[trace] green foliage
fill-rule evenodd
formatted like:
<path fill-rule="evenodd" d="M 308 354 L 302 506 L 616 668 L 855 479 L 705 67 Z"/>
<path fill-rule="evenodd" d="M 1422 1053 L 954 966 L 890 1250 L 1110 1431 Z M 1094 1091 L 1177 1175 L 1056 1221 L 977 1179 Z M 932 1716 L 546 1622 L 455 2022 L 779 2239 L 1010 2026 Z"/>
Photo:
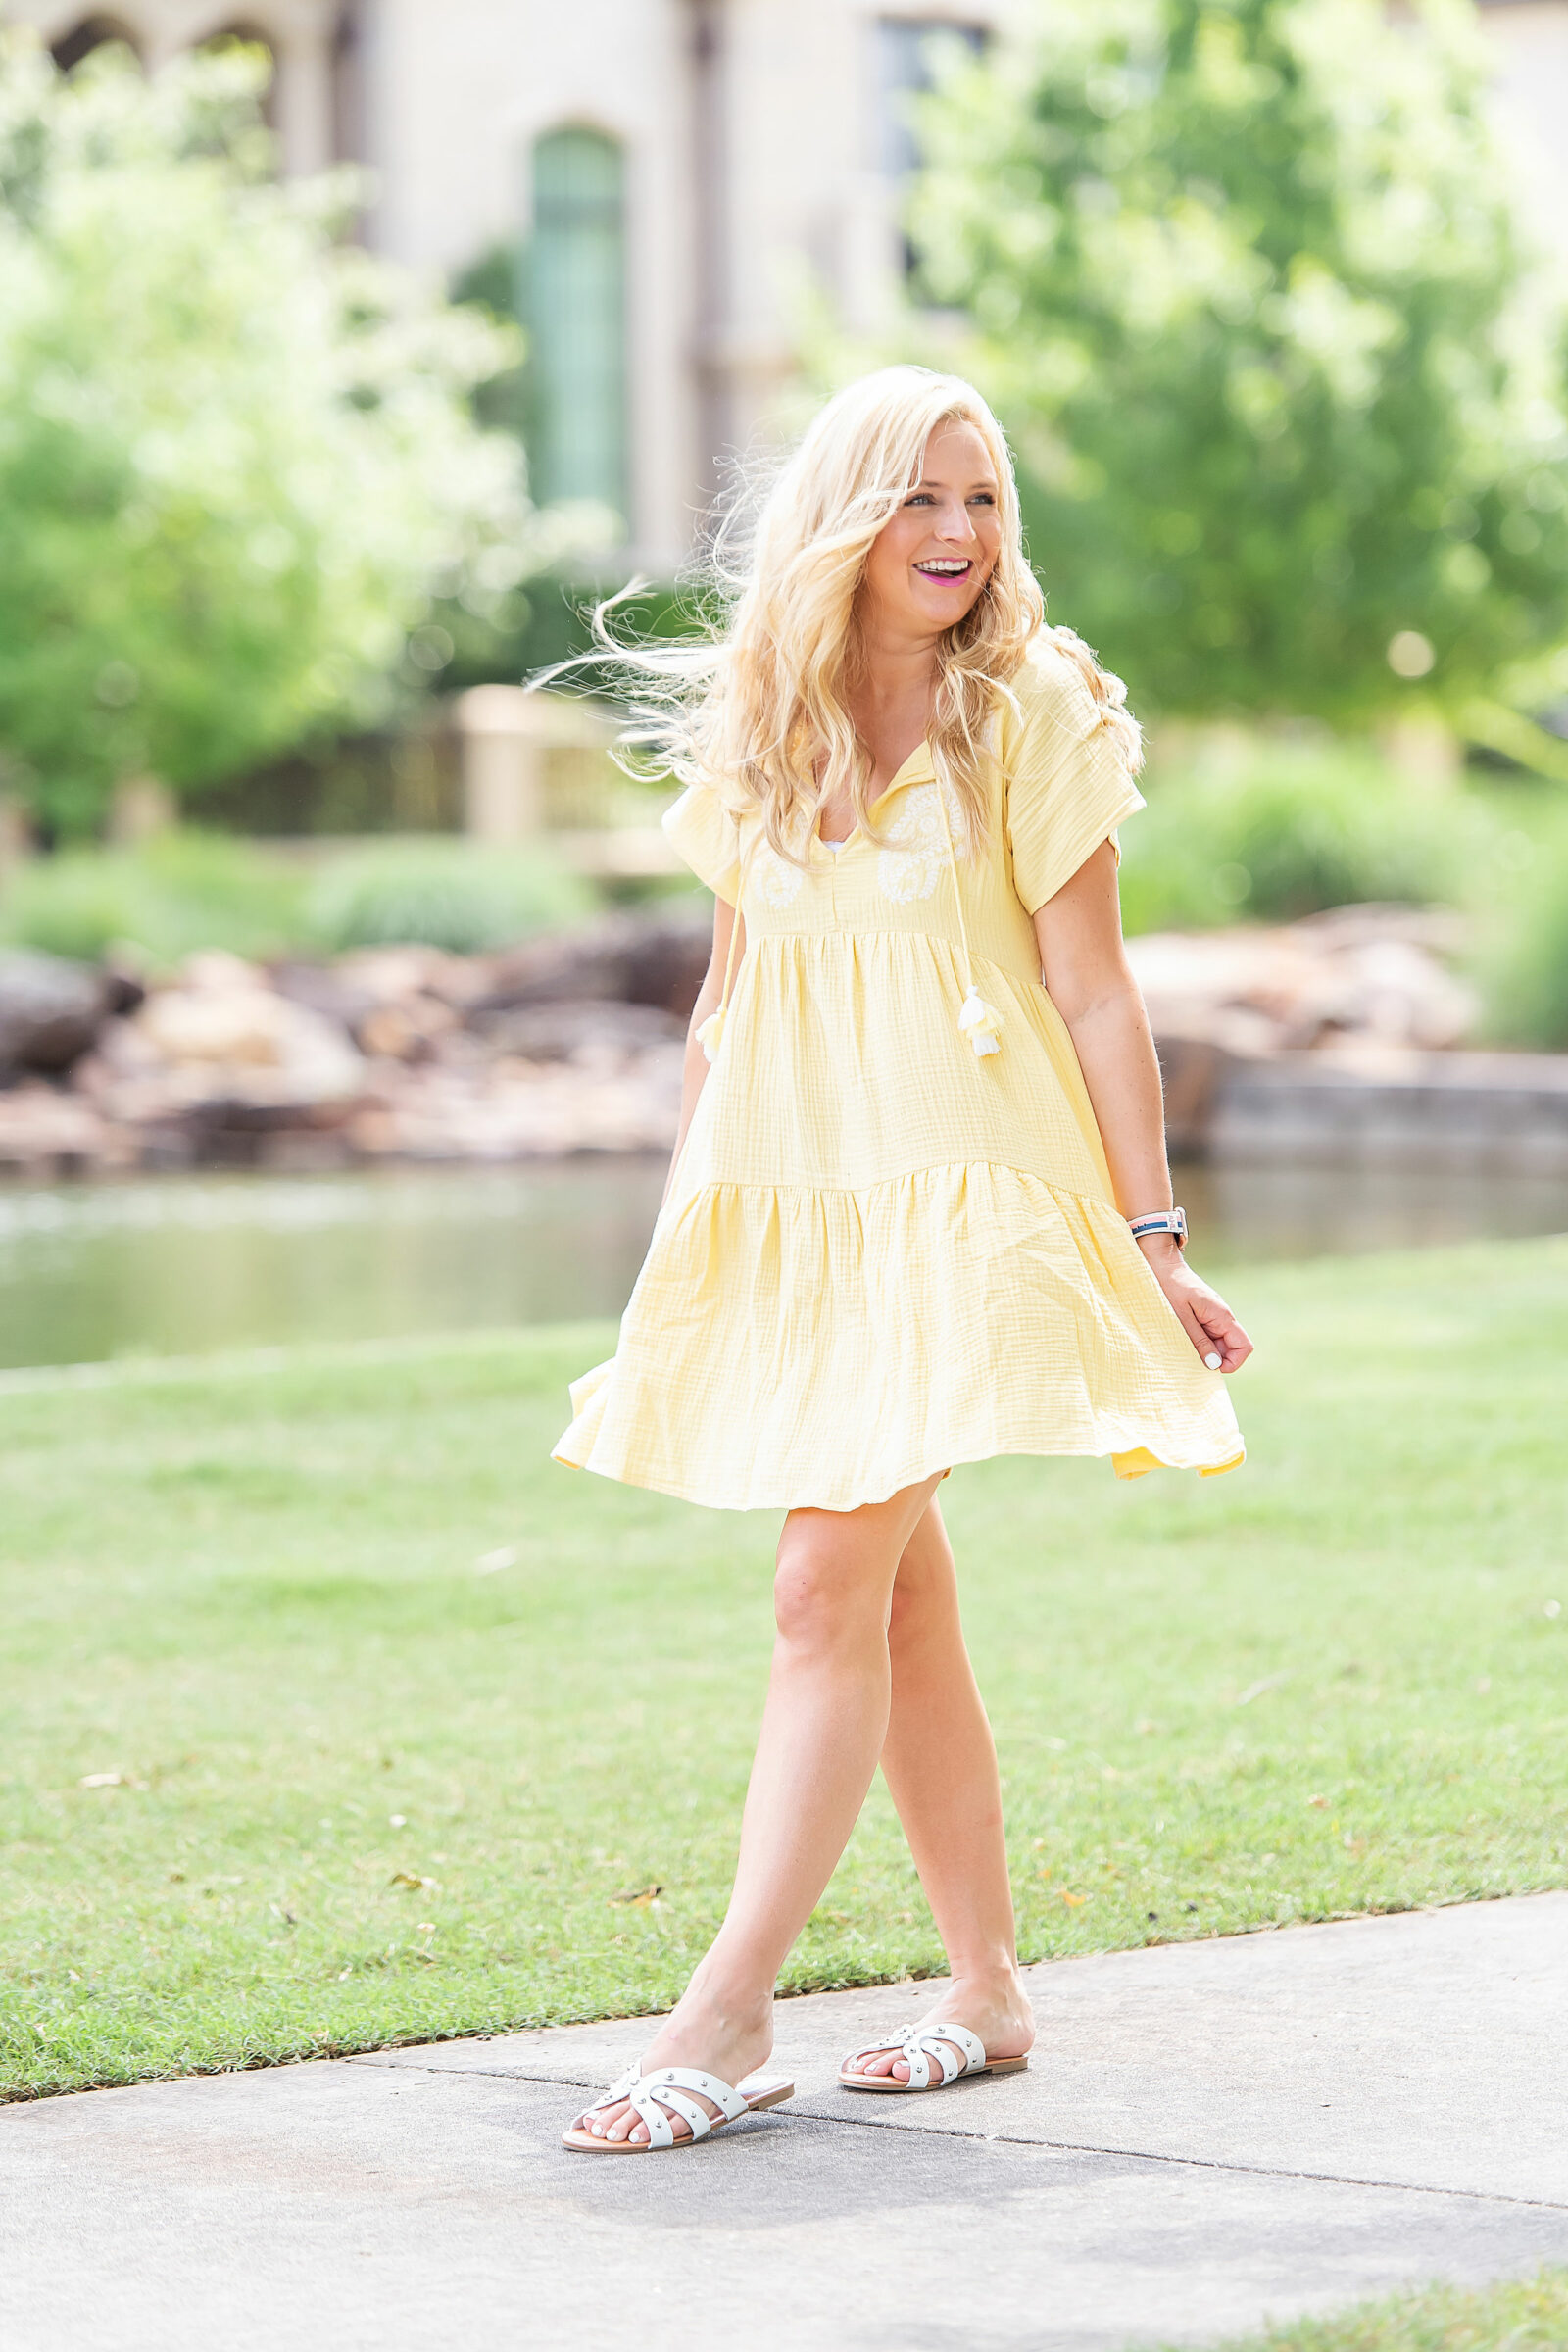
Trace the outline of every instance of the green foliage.
<path fill-rule="evenodd" d="M 546 1457 L 566 1414 L 564 1384 L 612 1345 L 602 1327 L 172 1363 L 9 1382 L 0 1463 L 0 1703 L 8 1730 L 0 1810 L 0 2080 L 32 2090 L 662 2006 L 672 1998 L 721 1917 L 766 1667 L 773 1526 L 563 1471 Z M 1565 1650 L 1560 1404 L 1568 1329 L 1568 1245 L 1550 1242 L 1237 1271 L 1226 1287 L 1262 1344 L 1237 1388 L 1252 1459 L 1231 1478 L 1114 1482 L 1105 1463 L 1004 1460 L 957 1471 L 943 1500 L 964 1576 L 966 1626 L 1002 1752 L 1021 1946 L 1030 1959 L 1568 1885 L 1562 1784 Z M 936 1936 L 884 1793 L 878 1792 L 785 1974 L 791 1988 L 891 1981 L 939 1966 Z"/>
<path fill-rule="evenodd" d="M 618 582 L 602 577 L 594 580 L 572 575 L 569 570 L 550 572 L 500 596 L 479 598 L 471 588 L 433 607 L 432 617 L 451 631 L 455 650 L 443 682 L 455 688 L 495 678 L 526 680 L 547 668 L 592 650 L 591 612 Z M 692 601 L 686 591 L 668 584 L 652 586 L 629 602 L 620 624 L 654 639 L 690 637 L 694 631 Z M 578 691 L 602 693 L 607 702 L 625 687 L 623 679 L 586 664 L 576 675 Z M 594 515 L 575 509 L 586 532 L 594 523 Z"/>
<path fill-rule="evenodd" d="M 0 940 L 89 961 L 114 949 L 132 949 L 163 969 L 199 948 L 223 948 L 249 957 L 280 953 L 305 935 L 304 877 L 298 868 L 254 844 L 216 835 L 187 832 L 164 834 L 134 850 L 70 849 L 13 869 L 0 902 Z"/>
<path fill-rule="evenodd" d="M 1214 2352 L 1559 2352 L 1568 2338 L 1568 2271 L 1544 2268 L 1532 2278 L 1504 2281 L 1474 2289 L 1442 2284 L 1413 2295 L 1398 2295 L 1332 2315 L 1278 2323 L 1245 2338 L 1229 2339 Z"/>
<path fill-rule="evenodd" d="M 1498 828 L 1481 801 L 1462 792 L 1426 789 L 1400 780 L 1370 750 L 1347 745 L 1293 745 L 1259 737 L 1190 767 L 1158 768 L 1143 783 L 1150 806 L 1123 829 L 1122 898 L 1124 926 L 1128 934 L 1167 927 L 1209 928 L 1240 920 L 1291 920 L 1336 906 L 1358 902 L 1455 903 L 1470 896 L 1478 873 L 1487 870 Z"/>
<path fill-rule="evenodd" d="M 502 947 L 533 932 L 586 915 L 596 904 L 592 892 L 542 844 L 510 852 L 433 836 L 404 839 L 345 853 L 324 865 L 308 899 L 307 925 L 313 940 L 332 951 L 382 944 L 420 943 L 459 953 L 478 953 Z"/>
<path fill-rule="evenodd" d="M 527 419 L 526 383 L 518 292 L 521 252 L 515 241 L 492 244 L 454 278 L 450 290 L 453 303 L 477 305 L 494 320 L 513 330 L 517 357 L 513 365 L 474 388 L 474 410 L 482 422 L 524 440 Z"/>
<path fill-rule="evenodd" d="M 338 951 L 361 945 L 420 943 L 465 953 L 493 950 L 551 925 L 583 917 L 598 904 L 589 886 L 565 869 L 546 843 L 507 853 L 445 835 L 405 836 L 333 851 L 308 866 L 252 841 L 190 831 L 161 835 L 133 850 L 79 847 L 15 868 L 0 899 L 0 941 L 91 960 L 114 949 L 129 949 L 163 970 L 198 949 L 220 948 L 248 957 Z"/>
<path fill-rule="evenodd" d="M 1451 709 L 1563 638 L 1568 546 L 1568 431 L 1562 407 L 1562 311 L 1530 265 L 1485 105 L 1491 64 L 1466 11 L 1426 0 L 1394 22 L 1378 0 L 1035 0 L 1022 46 L 1001 45 L 987 65 L 955 67 L 921 116 L 929 162 L 911 210 L 927 294 L 967 310 L 978 339 L 968 364 L 995 394 L 1022 458 L 1032 554 L 1058 617 L 1071 622 L 1136 682 L 1136 699 L 1188 714 L 1230 709 L 1354 717 L 1430 696 Z"/>
<path fill-rule="evenodd" d="M 1560 820 L 1542 828 L 1534 843 L 1522 834 L 1513 837 L 1520 849 L 1516 870 L 1504 876 L 1484 917 L 1477 966 L 1489 1034 L 1495 1043 L 1568 1052 L 1568 826 Z"/>
<path fill-rule="evenodd" d="M 61 831 L 90 830 L 118 777 L 150 771 L 188 793 L 329 727 L 377 718 L 451 659 L 451 636 L 428 618 L 432 594 L 499 596 L 560 550 L 561 531 L 528 509 L 516 442 L 474 427 L 468 390 L 513 360 L 513 343 L 475 311 L 450 309 L 336 233 L 356 191 L 349 180 L 275 184 L 257 110 L 261 62 L 243 50 L 183 60 L 146 81 L 122 54 L 99 53 L 67 80 L 28 35 L 0 34 L 0 741 L 16 787 Z"/>

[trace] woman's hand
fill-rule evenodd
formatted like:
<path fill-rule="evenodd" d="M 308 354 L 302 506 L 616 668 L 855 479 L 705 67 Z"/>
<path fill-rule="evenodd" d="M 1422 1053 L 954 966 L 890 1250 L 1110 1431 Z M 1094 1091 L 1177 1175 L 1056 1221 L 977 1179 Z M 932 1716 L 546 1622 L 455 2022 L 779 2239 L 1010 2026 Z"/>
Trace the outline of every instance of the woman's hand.
<path fill-rule="evenodd" d="M 1251 1342 L 1224 1300 L 1189 1266 L 1173 1236 L 1155 1233 L 1139 1243 L 1172 1309 L 1202 1359 L 1218 1354 L 1220 1371 L 1227 1374 L 1236 1370 L 1253 1351 Z"/>

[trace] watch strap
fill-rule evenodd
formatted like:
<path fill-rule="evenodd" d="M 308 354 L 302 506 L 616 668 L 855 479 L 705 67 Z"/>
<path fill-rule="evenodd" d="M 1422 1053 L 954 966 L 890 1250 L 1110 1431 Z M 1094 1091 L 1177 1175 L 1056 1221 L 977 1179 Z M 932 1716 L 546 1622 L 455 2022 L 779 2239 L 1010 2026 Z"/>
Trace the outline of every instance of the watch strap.
<path fill-rule="evenodd" d="M 1188 1228 L 1185 1210 L 1179 1206 L 1133 1217 L 1126 1220 L 1134 1240 L 1141 1240 L 1151 1234 L 1166 1233 L 1175 1237 L 1180 1248 L 1185 1248 L 1188 1236 Z"/>

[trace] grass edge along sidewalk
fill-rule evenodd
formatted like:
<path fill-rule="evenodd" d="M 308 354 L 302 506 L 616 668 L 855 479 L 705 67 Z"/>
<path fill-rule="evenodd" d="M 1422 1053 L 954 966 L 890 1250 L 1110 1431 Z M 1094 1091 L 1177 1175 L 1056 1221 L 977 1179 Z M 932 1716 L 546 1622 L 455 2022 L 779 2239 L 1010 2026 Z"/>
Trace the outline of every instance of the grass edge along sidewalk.
<path fill-rule="evenodd" d="M 1474 2289 L 1444 2285 L 1359 2304 L 1334 2314 L 1280 2323 L 1213 2346 L 1212 2352 L 1561 2352 L 1568 2339 L 1568 2269 L 1549 2268 L 1526 2279 L 1504 2281 Z M 1154 2347 L 1135 2347 L 1133 2352 L 1154 2352 Z"/>
<path fill-rule="evenodd" d="M 551 1465 L 566 1381 L 609 1344 L 596 1329 L 468 1337 L 12 1381 L 0 1396 L 0 1701 L 11 1729 L 0 1807 L 0 2078 L 9 2096 L 663 2007 L 718 1919 L 766 1668 L 773 1517 L 707 1513 Z M 1031 1959 L 1568 1885 L 1561 1759 L 1568 1731 L 1568 1587 L 1557 1400 L 1568 1362 L 1568 1242 L 1547 1241 L 1238 1271 L 1232 1288 L 1260 1350 L 1236 1387 L 1252 1461 L 1230 1479 L 1114 1482 L 1105 1463 L 1006 1460 L 958 1471 L 943 1495 L 961 1562 L 968 1629 L 1002 1745 L 1022 1952 Z M 919 1977 L 941 1963 L 929 1918 L 881 1790 L 788 1968 L 790 1990 Z"/>

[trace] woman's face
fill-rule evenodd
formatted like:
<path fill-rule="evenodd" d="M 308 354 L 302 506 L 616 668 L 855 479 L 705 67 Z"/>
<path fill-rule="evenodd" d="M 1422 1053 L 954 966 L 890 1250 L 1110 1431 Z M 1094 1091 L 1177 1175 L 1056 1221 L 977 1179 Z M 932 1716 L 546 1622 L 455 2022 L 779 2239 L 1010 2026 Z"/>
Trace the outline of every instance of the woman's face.
<path fill-rule="evenodd" d="M 997 563 L 1001 533 L 998 482 L 983 438 L 972 423 L 954 421 L 937 427 L 926 445 L 920 477 L 870 547 L 862 579 L 863 616 L 876 631 L 934 639 L 962 619 L 976 602 Z"/>

